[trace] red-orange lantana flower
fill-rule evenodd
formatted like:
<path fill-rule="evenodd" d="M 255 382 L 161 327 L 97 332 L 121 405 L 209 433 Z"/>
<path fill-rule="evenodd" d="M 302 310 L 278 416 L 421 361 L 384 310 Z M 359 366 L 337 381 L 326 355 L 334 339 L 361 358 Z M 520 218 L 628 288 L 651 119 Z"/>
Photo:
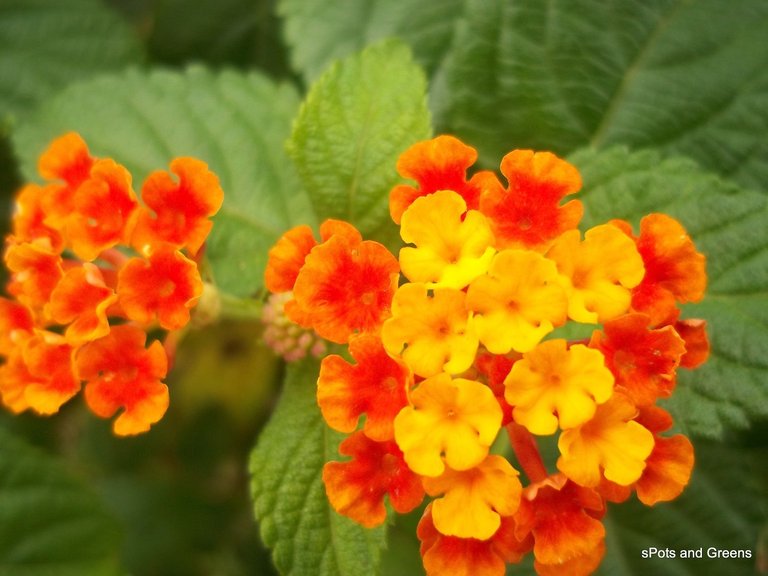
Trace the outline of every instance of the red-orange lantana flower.
<path fill-rule="evenodd" d="M 115 433 L 119 435 L 131 435 L 146 431 L 153 424 L 160 420 L 168 407 L 169 398 L 167 386 L 161 381 L 167 374 L 167 358 L 165 350 L 158 340 L 145 349 L 146 333 L 135 325 L 126 324 L 113 327 L 108 335 L 85 345 L 78 352 L 75 359 L 79 376 L 86 381 L 85 399 L 92 411 L 100 417 L 109 418 L 119 409 L 124 408 L 113 424 Z"/>
<path fill-rule="evenodd" d="M 535 152 L 531 150 L 514 150 L 502 159 L 501 170 L 509 182 L 506 189 L 494 178 L 486 176 L 482 178 L 483 193 L 480 199 L 480 211 L 490 219 L 498 249 L 509 247 L 524 247 L 538 249 L 546 247 L 549 242 L 567 230 L 574 229 L 582 217 L 583 209 L 581 201 L 573 200 L 561 206 L 560 202 L 565 196 L 577 192 L 582 184 L 579 172 L 575 167 L 549 152 Z"/>
<path fill-rule="evenodd" d="M 143 185 L 141 196 L 145 206 L 138 211 L 133 235 L 132 244 L 142 253 L 151 253 L 156 246 L 169 244 L 177 249 L 186 248 L 193 256 L 197 253 L 211 230 L 212 222 L 208 219 L 219 210 L 223 201 L 223 193 L 217 176 L 209 170 L 207 164 L 194 158 L 182 157 L 173 160 L 170 165 L 171 172 L 177 176 L 178 182 L 167 172 L 163 171 L 152 172 Z"/>
<path fill-rule="evenodd" d="M 421 542 L 420 548 L 427 576 L 503 576 L 506 572 L 506 564 L 518 563 L 530 550 L 533 544 L 532 537 L 525 535 L 518 540 L 518 531 L 514 518 L 510 516 L 501 518 L 501 525 L 491 538 L 484 540 L 472 538 L 461 538 L 442 534 L 435 526 L 432 513 L 432 503 L 426 509 L 417 528 L 417 535 Z"/>
<path fill-rule="evenodd" d="M 410 372 L 403 362 L 387 355 L 377 334 L 361 334 L 352 337 L 349 344 L 350 355 L 358 362 L 354 366 L 336 354 L 323 358 L 317 385 L 317 400 L 326 422 L 334 429 L 347 433 L 354 432 L 361 414 L 366 414 L 364 433 L 374 440 L 381 441 L 394 439 L 393 422 L 399 411 L 408 404 L 407 391 L 411 378 Z"/>
<path fill-rule="evenodd" d="M 676 383 L 676 370 L 685 351 L 685 342 L 670 325 L 660 329 L 648 329 L 650 318 L 644 314 L 628 314 L 605 323 L 603 332 L 595 331 L 589 346 L 599 349 L 605 357 L 605 362 L 616 378 L 616 387 L 625 393 L 636 406 L 653 404 L 660 398 L 666 398 L 671 395 Z"/>
<path fill-rule="evenodd" d="M 382 524 L 387 516 L 383 500 L 385 495 L 389 495 L 389 500 L 395 510 L 400 513 L 407 513 L 419 505 L 423 499 L 424 493 L 419 477 L 411 471 L 404 461 L 402 452 L 394 441 L 376 442 L 361 432 L 356 432 L 342 442 L 339 448 L 340 455 L 353 457 L 351 461 L 339 462 L 329 462 L 324 466 L 322 475 L 330 503 L 337 511 L 351 518 L 367 528 Z"/>
<path fill-rule="evenodd" d="M 156 316 L 159 325 L 168 330 L 174 330 L 186 325 L 189 320 L 190 309 L 195 305 L 202 292 L 203 286 L 196 264 L 179 252 L 166 246 L 153 252 L 148 259 L 138 258 L 131 259 L 119 272 L 117 290 L 120 305 L 127 317 L 143 324 L 150 324 Z"/>
<path fill-rule="evenodd" d="M 468 209 L 477 209 L 481 190 L 477 176 L 467 181 L 465 172 L 477 160 L 477 153 L 475 149 L 463 143 L 453 136 L 442 135 L 433 139 L 416 143 L 401 155 L 397 163 L 397 169 L 401 176 L 415 180 L 419 186 L 401 185 L 394 187 L 390 194 L 390 214 L 395 223 L 399 224 L 403 213 L 419 197 L 428 195 L 440 190 L 450 190 L 459 194 L 465 201 Z"/>
<path fill-rule="evenodd" d="M 652 326 L 673 323 L 680 313 L 675 303 L 698 302 L 703 298 L 706 282 L 706 258 L 696 248 L 683 226 L 675 219 L 664 214 L 655 213 L 644 217 L 640 223 L 640 234 L 635 240 L 645 268 L 645 274 L 639 285 L 633 289 L 632 306 L 634 310 L 650 315 Z M 624 221 L 620 226 L 628 235 L 632 236 L 631 227 Z"/>
<path fill-rule="evenodd" d="M 380 243 L 372 241 L 363 241 L 359 233 L 354 228 L 354 234 L 345 228 L 311 250 L 297 276 L 293 290 L 295 301 L 295 308 L 285 307 L 289 316 L 312 328 L 321 336 L 334 342 L 345 343 L 355 333 L 378 331 L 383 322 L 390 314 L 390 304 L 398 282 L 399 266 L 395 257 Z"/>

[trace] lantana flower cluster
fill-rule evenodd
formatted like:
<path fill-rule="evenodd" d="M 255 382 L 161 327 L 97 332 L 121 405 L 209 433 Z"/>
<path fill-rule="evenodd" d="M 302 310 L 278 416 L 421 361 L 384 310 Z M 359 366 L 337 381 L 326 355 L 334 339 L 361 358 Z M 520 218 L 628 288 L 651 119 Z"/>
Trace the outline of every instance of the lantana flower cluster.
<path fill-rule="evenodd" d="M 131 435 L 145 431 L 162 418 L 169 404 L 168 388 L 164 382 L 170 359 L 159 337 L 183 328 L 190 321 L 190 312 L 202 294 L 203 284 L 195 257 L 199 255 L 224 196 L 217 178 L 201 160 L 177 157 L 169 164 L 172 174 L 159 170 L 149 175 L 141 188 L 141 203 L 133 189 L 130 171 L 110 158 L 95 158 L 79 134 L 72 132 L 55 139 L 39 158 L 38 170 L 44 184 L 26 184 L 19 192 L 3 259 L 11 275 L 6 290 L 11 298 L 0 298 L 0 354 L 5 359 L 0 371 L 0 393 L 3 403 L 16 414 L 29 409 L 43 415 L 54 414 L 84 386 L 84 399 L 93 413 L 106 419 L 121 410 L 112 427 L 117 435 Z"/>
<path fill-rule="evenodd" d="M 398 160 L 398 172 L 414 183 L 396 186 L 390 193 L 390 213 L 405 244 L 397 258 L 382 245 L 364 238 L 349 222 L 325 220 L 316 239 L 307 225 L 286 232 L 270 251 L 265 284 L 274 293 L 285 294 L 284 314 L 297 324 L 349 349 L 347 357 L 335 354 L 323 357 L 317 384 L 317 402 L 328 426 L 347 435 L 338 449 L 343 459 L 325 464 L 323 479 L 332 508 L 369 528 L 385 522 L 385 496 L 396 512 L 407 513 L 430 498 L 417 529 L 427 575 L 497 576 L 532 551 L 538 574 L 589 574 L 599 565 L 606 549 L 603 517 L 609 502 L 622 502 L 634 493 L 646 506 L 676 498 L 688 483 L 694 460 L 692 443 L 682 434 L 669 435 L 673 417 L 656 403 L 674 393 L 677 369 L 698 367 L 709 355 L 704 321 L 680 318 L 679 304 L 701 300 L 706 284 L 705 261 L 678 220 L 659 213 L 643 217 L 636 232 L 628 222 L 615 220 L 579 232 L 582 202 L 569 198 L 583 185 L 577 168 L 551 153 L 516 149 L 501 160 L 502 180 L 490 170 L 466 175 L 478 157 L 475 150 L 449 135 L 412 145 Z M 547 463 L 539 451 L 542 441 L 557 447 L 557 456 Z M 568 324 L 586 325 L 585 338 L 568 339 Z"/>

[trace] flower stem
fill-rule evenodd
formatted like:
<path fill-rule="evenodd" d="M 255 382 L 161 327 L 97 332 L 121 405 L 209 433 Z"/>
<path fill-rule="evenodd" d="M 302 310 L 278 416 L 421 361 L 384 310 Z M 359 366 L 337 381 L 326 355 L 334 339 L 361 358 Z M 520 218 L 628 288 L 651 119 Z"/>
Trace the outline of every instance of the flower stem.
<path fill-rule="evenodd" d="M 548 473 L 541 456 L 535 439 L 527 429 L 523 426 L 514 422 L 510 422 L 506 427 L 510 439 L 510 443 L 520 465 L 531 483 L 536 483 L 544 480 L 548 477 Z"/>

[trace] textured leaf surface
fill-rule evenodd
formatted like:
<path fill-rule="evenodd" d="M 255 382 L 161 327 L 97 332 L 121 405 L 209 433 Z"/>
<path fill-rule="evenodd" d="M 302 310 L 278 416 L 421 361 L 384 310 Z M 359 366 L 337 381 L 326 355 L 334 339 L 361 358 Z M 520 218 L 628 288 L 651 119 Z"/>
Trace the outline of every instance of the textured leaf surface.
<path fill-rule="evenodd" d="M 745 427 L 751 418 L 768 417 L 768 202 L 765 195 L 740 189 L 714 176 L 704 173 L 690 160 L 678 158 L 662 160 L 658 154 L 651 152 L 630 153 L 620 147 L 604 152 L 582 151 L 570 158 L 582 172 L 585 185 L 582 195 L 586 208 L 584 226 L 591 226 L 617 217 L 629 219 L 636 226 L 642 216 L 651 212 L 663 212 L 678 218 L 686 227 L 697 246 L 706 255 L 709 281 L 707 294 L 703 302 L 685 307 L 684 317 L 700 317 L 707 320 L 712 349 L 710 360 L 696 371 L 681 370 L 678 386 L 669 404 L 677 421 L 687 432 L 707 436 L 719 436 L 726 427 Z"/>
<path fill-rule="evenodd" d="M 390 188 L 399 181 L 395 166 L 399 154 L 413 143 L 430 136 L 430 119 L 426 104 L 426 82 L 423 72 L 413 61 L 407 46 L 397 42 L 386 42 L 372 47 L 332 66 L 312 87 L 300 111 L 288 149 L 319 218 L 339 218 L 353 222 L 363 233 L 368 235 L 389 220 L 388 197 Z"/>
<path fill-rule="evenodd" d="M 706 168 L 732 177 L 751 188 L 765 189 L 768 178 L 768 141 L 763 137 L 768 127 L 768 44 L 764 39 L 768 20 L 768 3 L 758 0 L 744 0 L 724 6 L 720 0 L 613 0 L 599 3 L 592 0 L 555 0 L 548 2 L 509 2 L 505 0 L 467 0 L 466 24 L 454 41 L 448 80 L 450 101 L 448 127 L 478 146 L 487 163 L 496 165 L 503 154 L 513 148 L 532 147 L 566 153 L 582 145 L 607 146 L 618 143 L 636 147 L 659 147 L 667 153 L 691 156 Z"/>
<path fill-rule="evenodd" d="M 96 496 L 67 474 L 58 462 L 34 448 L 20 441 L 4 429 L 0 429 L 0 563 L 0 576 L 109 576 L 118 574 L 119 530 L 113 518 L 109 516 Z"/>
<path fill-rule="evenodd" d="M 207 254 L 212 264 L 216 281 L 224 291 L 242 297 L 261 288 L 267 250 L 284 231 L 297 221 L 313 223 L 311 211 L 283 147 L 299 103 L 295 90 L 287 85 L 277 85 L 262 75 L 231 72 L 214 73 L 198 66 L 181 73 L 158 71 L 147 73 L 135 70 L 75 85 L 44 104 L 31 120 L 19 128 L 13 139 L 26 178 L 34 178 L 36 158 L 51 139 L 68 130 L 78 130 L 89 144 L 94 154 L 114 157 L 132 172 L 137 190 L 150 170 L 166 169 L 169 159 L 187 154 L 202 159 L 219 175 L 225 194 L 225 200 L 208 243 Z"/>
<path fill-rule="evenodd" d="M 100 73 L 114 70 L 139 61 L 141 54 L 137 40 L 125 22 L 98 0 L 3 0 L 0 4 L 0 122 L 29 110 L 42 98 L 56 92 L 70 82 Z"/>
<path fill-rule="evenodd" d="M 765 461 L 766 450 L 735 448 L 699 441 L 696 445 L 697 461 L 691 483 L 677 500 L 648 508 L 634 500 L 610 508 L 606 523 L 607 535 L 607 552 L 598 574 L 606 575 L 709 576 L 748 576 L 756 573 L 756 549 L 760 531 L 767 519 L 768 494 L 765 489 L 765 473 L 756 469 L 755 462 Z M 642 551 L 651 547 L 673 550 L 675 558 L 642 559 Z M 711 551 L 750 551 L 751 558 L 710 558 Z M 702 550 L 702 558 L 682 558 L 682 550 Z"/>
<path fill-rule="evenodd" d="M 273 550 L 274 563 L 283 576 L 301 576 L 309 574 L 320 576 L 355 576 L 377 573 L 385 532 L 383 528 L 368 530 L 337 514 L 329 506 L 321 476 L 322 467 L 326 461 L 339 458 L 336 451 L 340 436 L 326 427 L 316 403 L 316 383 L 319 366 L 315 360 L 289 366 L 282 396 L 251 457 L 252 491 L 256 516 L 264 543 Z"/>
<path fill-rule="evenodd" d="M 356 0 L 352 2 L 329 2 L 325 0 L 280 0 L 278 10 L 285 23 L 285 37 L 292 49 L 291 56 L 293 67 L 308 80 L 313 80 L 335 59 L 345 57 L 362 49 L 372 43 L 388 37 L 399 37 L 412 47 L 416 59 L 430 75 L 436 71 L 446 54 L 452 39 L 457 18 L 463 9 L 464 0 L 444 0 L 440 2 L 425 2 L 421 0 Z"/>

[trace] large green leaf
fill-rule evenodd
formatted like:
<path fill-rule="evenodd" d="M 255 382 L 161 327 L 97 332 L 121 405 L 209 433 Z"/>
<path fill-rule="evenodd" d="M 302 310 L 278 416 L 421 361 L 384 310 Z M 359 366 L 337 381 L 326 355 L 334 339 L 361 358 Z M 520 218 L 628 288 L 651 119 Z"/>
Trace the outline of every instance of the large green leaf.
<path fill-rule="evenodd" d="M 291 86 L 274 82 L 257 73 L 242 74 L 230 71 L 214 73 L 200 67 L 192 67 L 182 73 L 162 71 L 144 72 L 135 70 L 74 85 L 42 105 L 35 115 L 14 134 L 13 141 L 27 178 L 33 178 L 36 158 L 50 139 L 73 128 L 82 134 L 96 155 L 113 157 L 131 170 L 137 188 L 151 170 L 166 168 L 169 160 L 175 156 L 190 155 L 206 161 L 219 176 L 225 193 L 225 201 L 209 239 L 207 252 L 220 288 L 234 295 L 245 296 L 258 290 L 262 283 L 267 250 L 285 229 L 298 222 L 313 222 L 311 209 L 283 147 L 299 104 L 298 96 Z"/>
<path fill-rule="evenodd" d="M 113 71 L 139 61 L 141 54 L 137 40 L 125 22 L 98 0 L 3 0 L 0 4 L 0 122 L 29 110 L 41 99 L 58 91 L 70 82 L 108 71 Z"/>
<path fill-rule="evenodd" d="M 355 576 L 377 573 L 385 535 L 385 528 L 365 529 L 333 511 L 327 500 L 321 474 L 324 462 L 339 458 L 336 451 L 340 436 L 325 425 L 316 402 L 316 382 L 319 366 L 316 361 L 309 360 L 290 366 L 280 400 L 251 457 L 252 491 L 256 516 L 264 543 L 272 549 L 274 563 L 282 575 L 303 576 L 309 574 L 320 576 Z"/>
<path fill-rule="evenodd" d="M 365 234 L 369 235 L 389 221 L 388 192 L 399 180 L 395 167 L 398 156 L 410 145 L 430 136 L 430 119 L 426 104 L 426 82 L 423 72 L 413 61 L 407 46 L 391 41 L 375 45 L 332 66 L 312 87 L 299 113 L 289 145 L 289 151 L 319 218 L 339 218 L 352 222 Z"/>
<path fill-rule="evenodd" d="M 287 54 L 280 37 L 280 27 L 274 12 L 275 0 L 220 0 L 203 4 L 198 0 L 165 0 L 161 2 L 142 0 L 105 0 L 125 13 L 145 38 L 148 53 L 153 62 L 160 62 L 179 65 L 192 61 L 209 63 L 259 67 L 274 73 L 285 73 L 288 69 Z"/>
<path fill-rule="evenodd" d="M 606 146 L 614 144 L 662 148 L 666 153 L 688 155 L 710 170 L 729 175 L 751 188 L 765 189 L 768 178 L 768 141 L 763 137 L 768 127 L 768 42 L 764 41 L 768 18 L 768 4 L 762 0 L 740 0 L 725 7 L 721 0 L 553 0 L 549 2 L 510 2 L 506 0 L 467 0 L 466 24 L 454 41 L 448 80 L 450 102 L 447 127 L 479 147 L 486 163 L 496 165 L 503 154 L 513 148 L 530 147 L 565 153 L 583 145 Z"/>
<path fill-rule="evenodd" d="M 703 317 L 707 322 L 713 353 L 705 365 L 694 371 L 681 370 L 678 387 L 669 404 L 678 423 L 689 432 L 706 436 L 719 436 L 727 426 L 745 427 L 751 418 L 768 416 L 768 201 L 763 194 L 743 190 L 701 170 L 690 160 L 679 158 L 664 159 L 650 151 L 631 153 L 620 147 L 603 152 L 586 150 L 573 155 L 572 160 L 581 170 L 585 185 L 582 195 L 586 207 L 585 226 L 591 226 L 617 217 L 629 219 L 636 225 L 642 216 L 651 212 L 664 212 L 682 220 L 699 249 L 706 255 L 709 281 L 707 294 L 703 302 L 685 307 L 684 317 Z"/>
<path fill-rule="evenodd" d="M 364 48 L 370 44 L 388 37 L 399 37 L 411 45 L 416 59 L 431 76 L 442 63 L 454 33 L 455 22 L 462 11 L 464 0 L 444 0 L 440 2 L 425 2 L 421 0 L 356 0 L 352 2 L 329 2 L 325 0 L 279 0 L 278 11 L 283 18 L 286 41 L 292 47 L 291 58 L 293 66 L 309 81 L 313 80 L 335 59 L 345 57 Z"/>
<path fill-rule="evenodd" d="M 0 552 L 0 576 L 108 576 L 120 573 L 118 566 L 120 531 L 115 521 L 107 512 L 99 499 L 65 471 L 61 464 L 34 448 L 22 442 L 4 429 L 0 428 Z"/>

